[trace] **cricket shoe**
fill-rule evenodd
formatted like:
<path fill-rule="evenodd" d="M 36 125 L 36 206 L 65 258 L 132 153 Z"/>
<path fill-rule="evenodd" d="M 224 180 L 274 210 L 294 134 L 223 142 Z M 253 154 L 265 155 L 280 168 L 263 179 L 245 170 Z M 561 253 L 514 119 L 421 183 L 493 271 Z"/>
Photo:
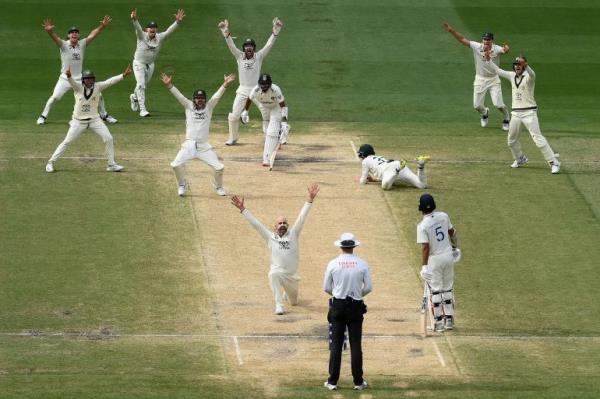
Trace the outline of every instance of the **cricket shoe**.
<path fill-rule="evenodd" d="M 119 172 L 123 170 L 124 168 L 123 166 L 116 164 L 111 164 L 113 165 L 109 165 L 106 169 L 106 171 L 113 172 Z"/>
<path fill-rule="evenodd" d="M 178 196 L 182 197 L 185 196 L 185 195 L 187 191 L 187 182 L 185 182 L 181 185 L 178 185 Z"/>
<path fill-rule="evenodd" d="M 147 110 L 143 110 L 139 112 L 139 116 L 142 117 L 149 117 L 150 115 L 150 114 Z"/>
<path fill-rule="evenodd" d="M 275 308 L 275 314 L 279 315 L 283 315 L 284 313 L 284 309 L 283 305 L 279 304 L 277 304 Z"/>
<path fill-rule="evenodd" d="M 230 139 L 225 142 L 225 145 L 230 146 L 232 146 L 236 144 L 237 142 L 237 140 Z"/>
<path fill-rule="evenodd" d="M 324 386 L 329 390 L 337 390 L 337 385 L 331 384 L 327 381 L 325 381 Z"/>
<path fill-rule="evenodd" d="M 484 112 L 481 116 L 481 122 L 480 120 L 481 126 L 482 127 L 487 127 L 489 122 L 489 108 L 486 107 Z"/>
<path fill-rule="evenodd" d="M 434 327 L 433 331 L 436 332 L 441 332 L 445 331 L 444 322 L 443 320 L 438 320 L 434 322 Z"/>
<path fill-rule="evenodd" d="M 431 160 L 431 157 L 428 155 L 418 155 L 415 159 L 417 162 L 419 168 L 423 168 L 426 163 L 427 162 Z"/>
<path fill-rule="evenodd" d="M 509 120 L 503 120 L 502 125 L 502 129 L 503 131 L 507 131 L 509 130 L 509 126 L 510 122 Z"/>
<path fill-rule="evenodd" d="M 101 117 L 102 120 L 108 123 L 109 123 L 113 124 L 118 122 L 118 120 L 112 116 L 108 114 L 107 114 L 103 117 Z"/>
<path fill-rule="evenodd" d="M 452 316 L 447 316 L 445 319 L 445 323 L 444 327 L 446 330 L 450 330 L 454 329 L 454 320 Z"/>
<path fill-rule="evenodd" d="M 47 118 L 42 115 L 40 115 L 37 120 L 36 123 L 37 125 L 41 125 L 46 124 L 46 120 Z"/>
<path fill-rule="evenodd" d="M 139 103 L 137 98 L 135 94 L 131 94 L 130 97 L 130 104 L 132 111 L 136 112 L 139 111 Z"/>
<path fill-rule="evenodd" d="M 355 385 L 354 388 L 354 390 L 364 390 L 368 385 L 366 381 L 364 380 L 363 379 L 363 383 L 359 385 Z"/>
<path fill-rule="evenodd" d="M 51 173 L 55 171 L 54 167 L 54 163 L 51 161 L 49 161 L 46 165 L 46 169 L 45 167 L 46 172 Z"/>
<path fill-rule="evenodd" d="M 226 192 L 223 187 L 216 187 L 214 188 L 216 193 L 217 193 L 217 195 L 221 196 L 225 196 L 226 194 Z"/>
<path fill-rule="evenodd" d="M 555 158 L 551 163 L 551 173 L 554 174 L 558 174 L 560 171 L 561 162 L 558 159 L 559 154 L 555 154 Z"/>
<path fill-rule="evenodd" d="M 526 155 L 524 154 L 523 154 L 511 164 L 511 168 L 518 168 L 523 166 L 527 164 L 528 163 L 528 159 Z"/>

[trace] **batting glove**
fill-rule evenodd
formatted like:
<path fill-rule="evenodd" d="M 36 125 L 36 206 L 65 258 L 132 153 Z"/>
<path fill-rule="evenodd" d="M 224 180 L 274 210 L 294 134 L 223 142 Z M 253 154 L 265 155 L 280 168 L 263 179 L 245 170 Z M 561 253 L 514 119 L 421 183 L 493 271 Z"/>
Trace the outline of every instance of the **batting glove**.
<path fill-rule="evenodd" d="M 243 124 L 247 124 L 250 120 L 249 115 L 247 110 L 244 110 L 241 114 L 241 121 Z"/>
<path fill-rule="evenodd" d="M 283 25 L 282 21 L 277 17 L 276 16 L 273 20 L 273 33 L 275 36 L 279 35 L 281 29 Z"/>
<path fill-rule="evenodd" d="M 287 142 L 290 130 L 290 125 L 287 123 L 289 122 L 281 122 L 281 127 L 280 138 L 279 140 L 281 144 L 286 144 Z"/>
<path fill-rule="evenodd" d="M 431 281 L 433 276 L 429 270 L 427 265 L 422 265 L 421 272 L 420 270 L 420 275 L 423 280 L 427 282 L 429 282 Z"/>
<path fill-rule="evenodd" d="M 228 20 L 223 20 L 225 21 L 221 21 L 218 25 L 218 27 L 221 31 L 224 37 L 227 38 L 230 34 L 229 30 L 228 29 Z"/>

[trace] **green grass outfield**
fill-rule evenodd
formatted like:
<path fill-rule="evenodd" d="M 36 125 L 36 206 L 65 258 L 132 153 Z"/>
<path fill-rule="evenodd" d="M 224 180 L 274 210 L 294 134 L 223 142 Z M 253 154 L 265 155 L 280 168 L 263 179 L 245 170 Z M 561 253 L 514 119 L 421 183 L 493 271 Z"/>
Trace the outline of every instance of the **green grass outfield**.
<path fill-rule="evenodd" d="M 600 2 L 511 0 L 479 8 L 470 1 L 204 1 L 147 1 L 137 7 L 142 22 L 154 18 L 164 29 L 177 8 L 184 8 L 189 16 L 162 48 L 148 96 L 150 110 L 159 110 L 151 119 L 141 120 L 129 110 L 128 97 L 135 83 L 132 77 L 105 92 L 107 107 L 120 123 L 110 127 L 117 143 L 117 157 L 136 173 L 112 174 L 103 172 L 103 161 L 66 158 L 59 162 L 60 173 L 45 175 L 44 163 L 65 134 L 73 103 L 70 93 L 54 108 L 45 127 L 34 125 L 56 81 L 59 67 L 58 50 L 40 26 L 43 19 L 51 16 L 60 35 L 73 23 L 86 35 L 106 13 L 115 20 L 86 52 L 86 64 L 101 79 L 120 73 L 131 60 L 136 42 L 129 18 L 130 6 L 120 2 L 96 1 L 83 6 L 64 1 L 1 1 L 0 137 L 0 398 L 132 398 L 263 397 L 265 392 L 248 392 L 244 382 L 232 379 L 218 338 L 144 338 L 142 334 L 217 334 L 210 291 L 199 255 L 201 221 L 195 224 L 190 201 L 174 201 L 173 175 L 168 165 L 179 143 L 184 122 L 180 107 L 158 80 L 158 71 L 174 72 L 174 82 L 185 94 L 200 86 L 212 93 L 235 65 L 215 24 L 228 17 L 232 33 L 239 39 L 253 35 L 261 46 L 268 37 L 272 17 L 278 15 L 286 25 L 263 67 L 284 90 L 295 134 L 312 134 L 311 125 L 325 122 L 373 144 L 380 154 L 392 157 L 428 152 L 437 160 L 428 167 L 431 189 L 441 209 L 448 211 L 458 229 L 465 257 L 457 270 L 456 289 L 461 320 L 452 340 L 453 354 L 460 366 L 461 376 L 441 379 L 434 375 L 400 378 L 368 375 L 373 397 L 522 398 L 596 398 L 600 389 L 600 295 L 596 286 L 600 279 L 600 113 L 598 107 L 600 48 Z M 524 170 L 512 171 L 498 112 L 491 111 L 490 129 L 481 129 L 472 104 L 473 55 L 440 27 L 444 19 L 475 41 L 483 31 L 494 30 L 498 43 L 509 42 L 512 54 L 525 53 L 537 74 L 536 96 L 542 130 L 564 162 L 563 173 L 553 177 L 526 133 L 522 141 L 532 163 Z M 395 190 L 385 195 L 404 235 L 413 238 L 418 190 Z M 319 380 L 301 378 L 281 390 L 281 398 L 330 398 Z M 64 156 L 100 157 L 101 147 L 96 136 L 84 134 Z M 215 128 L 223 130 L 235 90 L 229 90 L 215 112 Z M 8 333 L 63 332 L 72 337 L 17 337 Z M 509 86 L 503 81 L 504 98 L 510 105 Z M 418 247 L 414 245 L 415 274 L 419 260 Z M 503 345 L 504 339 L 518 338 L 513 346 Z M 503 68 L 510 68 L 510 57 L 503 57 Z M 111 340 L 111 334 L 135 335 Z M 360 397 L 344 391 L 344 397 Z"/>

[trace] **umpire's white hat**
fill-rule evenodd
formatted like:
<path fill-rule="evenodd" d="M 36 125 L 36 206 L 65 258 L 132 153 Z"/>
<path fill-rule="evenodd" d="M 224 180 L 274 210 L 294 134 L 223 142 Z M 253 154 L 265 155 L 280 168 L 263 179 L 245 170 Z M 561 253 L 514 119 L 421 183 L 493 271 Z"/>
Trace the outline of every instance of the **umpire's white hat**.
<path fill-rule="evenodd" d="M 353 234 L 349 232 L 346 232 L 341 235 L 340 239 L 335 241 L 334 245 L 341 248 L 351 248 L 356 247 L 360 245 L 360 241 L 356 240 Z"/>

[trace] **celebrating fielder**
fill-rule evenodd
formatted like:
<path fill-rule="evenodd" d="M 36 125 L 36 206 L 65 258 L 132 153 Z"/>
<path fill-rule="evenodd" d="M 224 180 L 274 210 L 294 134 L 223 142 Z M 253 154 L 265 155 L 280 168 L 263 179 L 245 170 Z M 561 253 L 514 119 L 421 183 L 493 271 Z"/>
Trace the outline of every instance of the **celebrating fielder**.
<path fill-rule="evenodd" d="M 54 164 L 58 159 L 66 150 L 72 142 L 76 140 L 83 131 L 89 128 L 98 134 L 102 139 L 105 145 L 105 152 L 108 162 L 108 166 L 106 170 L 112 172 L 118 172 L 122 170 L 123 166 L 116 164 L 115 157 L 113 139 L 108 129 L 100 117 L 98 109 L 102 91 L 107 88 L 119 82 L 132 72 L 130 64 L 121 75 L 115 76 L 105 81 L 100 82 L 96 82 L 94 72 L 87 70 L 83 71 L 81 77 L 81 83 L 76 81 L 73 77 L 69 68 L 66 69 L 65 74 L 74 92 L 75 98 L 75 102 L 73 114 L 69 129 L 65 138 L 62 143 L 58 146 L 46 165 L 46 172 L 50 173 L 55 171 Z"/>
<path fill-rule="evenodd" d="M 66 70 L 69 69 L 73 77 L 76 81 L 80 81 L 85 50 L 105 28 L 112 20 L 110 16 L 106 15 L 103 18 L 99 26 L 95 29 L 85 38 L 80 40 L 80 35 L 79 28 L 75 26 L 70 27 L 67 33 L 67 40 L 62 40 L 54 31 L 54 26 L 50 19 L 45 19 L 42 25 L 52 40 L 56 43 L 60 50 L 61 64 L 61 73 L 53 91 L 36 123 L 39 125 L 45 124 L 50 111 L 55 104 L 63 97 L 65 93 L 71 89 L 71 86 L 66 75 Z M 105 122 L 114 123 L 118 121 L 106 112 L 103 97 L 99 98 L 99 115 Z"/>
<path fill-rule="evenodd" d="M 150 21 L 147 25 L 146 32 L 143 31 L 137 17 L 137 8 L 131 12 L 131 18 L 134 26 L 137 39 L 137 44 L 134 56 L 133 67 L 136 83 L 135 91 L 130 96 L 130 103 L 132 111 L 137 112 L 138 110 L 141 117 L 146 117 L 151 114 L 147 111 L 145 92 L 151 80 L 155 67 L 154 63 L 158 55 L 164 40 L 175 30 L 182 21 L 185 16 L 184 10 L 178 9 L 175 15 L 175 21 L 170 25 L 166 31 L 157 33 L 158 26 L 156 22 Z"/>
<path fill-rule="evenodd" d="M 495 71 L 486 65 L 486 54 L 489 53 L 493 64 L 499 65 L 500 59 L 500 55 L 509 53 L 509 45 L 499 46 L 494 43 L 494 34 L 491 32 L 485 32 L 482 36 L 482 43 L 470 41 L 446 22 L 444 22 L 443 27 L 448 32 L 459 42 L 465 46 L 472 49 L 474 57 L 476 74 L 474 83 L 473 102 L 474 109 L 479 112 L 481 119 L 481 127 L 487 127 L 489 120 L 489 110 L 485 105 L 485 95 L 489 91 L 493 105 L 503 114 L 502 130 L 509 131 L 509 112 L 503 101 L 500 79 Z"/>
<path fill-rule="evenodd" d="M 223 84 L 208 101 L 205 90 L 198 89 L 193 92 L 192 101 L 184 97 L 181 93 L 172 83 L 172 77 L 163 73 L 161 79 L 167 88 L 181 104 L 185 108 L 186 120 L 186 139 L 176 157 L 171 164 L 177 179 L 179 196 L 184 196 L 187 191 L 183 165 L 192 159 L 197 158 L 209 165 L 214 170 L 213 181 L 213 186 L 218 196 L 226 196 L 223 186 L 223 174 L 224 166 L 219 160 L 208 141 L 210 125 L 214 109 L 230 83 L 236 79 L 234 74 L 225 75 Z"/>
<path fill-rule="evenodd" d="M 427 180 L 425 172 L 425 164 L 431 158 L 426 155 L 420 155 L 416 157 L 417 165 L 417 173 L 416 175 L 408 168 L 406 160 L 388 160 L 383 157 L 375 155 L 374 147 L 369 144 L 362 144 L 357 153 L 358 157 L 362 160 L 362 173 L 359 179 L 359 184 L 365 184 L 368 182 L 381 182 L 382 189 L 388 190 L 397 185 L 413 186 L 421 189 L 427 187 Z"/>
<path fill-rule="evenodd" d="M 536 74 L 528 64 L 527 59 L 523 56 L 519 56 L 513 63 L 513 72 L 505 71 L 501 69 L 491 61 L 489 65 L 502 77 L 510 81 L 512 86 L 512 117 L 510 124 L 508 135 L 508 145 L 513 155 L 514 161 L 511 165 L 512 168 L 518 168 L 525 165 L 528 161 L 527 157 L 523 152 L 519 139 L 522 125 L 527 128 L 535 144 L 541 151 L 545 159 L 550 165 L 552 174 L 559 173 L 561 163 L 541 131 L 537 115 L 537 104 L 534 97 L 535 83 Z"/>
<path fill-rule="evenodd" d="M 275 223 L 275 232 L 271 231 L 258 221 L 244 205 L 244 197 L 232 196 L 232 204 L 240 210 L 242 214 L 267 243 L 271 258 L 269 277 L 270 285 L 274 295 L 275 303 L 275 314 L 280 315 L 284 314 L 284 306 L 283 302 L 286 297 L 292 306 L 298 304 L 298 292 L 299 278 L 298 274 L 299 248 L 299 236 L 313 202 L 319 191 L 319 185 L 315 183 L 308 186 L 308 199 L 301 210 L 293 226 L 289 228 L 288 221 L 285 216 L 278 216 Z"/>
<path fill-rule="evenodd" d="M 447 214 L 439 211 L 435 212 L 436 206 L 434 199 L 430 194 L 424 194 L 420 197 L 418 210 L 423 213 L 423 218 L 417 227 L 417 243 L 422 244 L 422 263 L 421 276 L 429 286 L 435 323 L 434 330 L 440 332 L 454 328 L 453 286 L 454 280 L 454 266 L 455 258 L 453 250 L 457 249 L 458 241 L 458 236 Z"/>
<path fill-rule="evenodd" d="M 247 38 L 244 42 L 241 51 L 236 47 L 229 30 L 229 24 L 228 20 L 221 21 L 218 26 L 222 33 L 229 49 L 238 64 L 238 73 L 240 85 L 236 91 L 236 96 L 233 104 L 232 111 L 228 116 L 229 128 L 229 137 L 225 144 L 230 145 L 236 144 L 239 138 L 239 132 L 240 118 L 245 105 L 251 91 L 255 86 L 261 72 L 261 67 L 264 59 L 270 51 L 284 24 L 276 16 L 273 20 L 272 34 L 265 45 L 261 50 L 256 51 L 256 44 L 255 40 L 251 38 Z"/>

